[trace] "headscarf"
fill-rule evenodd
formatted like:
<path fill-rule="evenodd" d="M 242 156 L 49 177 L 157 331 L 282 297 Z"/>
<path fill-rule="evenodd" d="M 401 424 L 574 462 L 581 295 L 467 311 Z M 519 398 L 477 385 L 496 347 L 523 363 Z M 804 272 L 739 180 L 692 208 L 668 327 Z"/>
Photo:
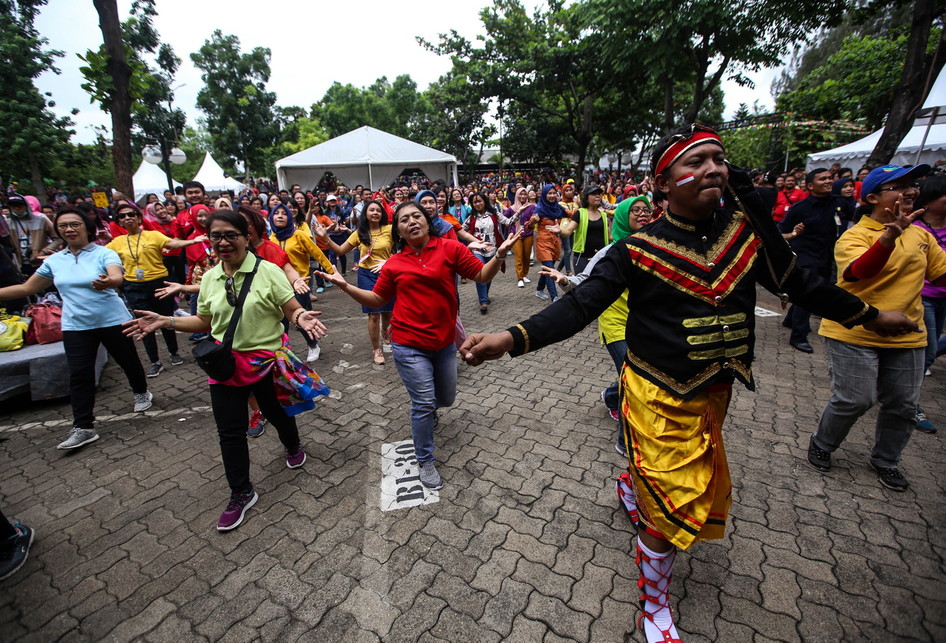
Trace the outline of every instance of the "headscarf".
<path fill-rule="evenodd" d="M 841 197 L 841 190 L 847 182 L 854 183 L 854 179 L 849 177 L 834 181 L 832 185 L 831 195 Z"/>
<path fill-rule="evenodd" d="M 616 241 L 631 235 L 634 231 L 631 227 L 629 222 L 631 214 L 630 211 L 636 202 L 643 202 L 648 209 L 652 206 L 646 196 L 636 196 L 622 201 L 615 214 L 612 224 L 611 232 L 612 238 Z M 618 216 L 623 212 L 623 216 Z"/>
<path fill-rule="evenodd" d="M 152 223 L 158 224 L 162 223 L 161 219 L 157 216 L 156 212 L 155 203 L 150 203 L 145 206 L 143 217 L 143 219 Z"/>
<path fill-rule="evenodd" d="M 542 188 L 541 195 L 536 205 L 535 212 L 540 218 L 544 218 L 557 220 L 567 216 L 567 214 L 562 206 L 557 202 L 553 204 L 547 201 L 546 197 L 551 190 L 556 188 L 553 184 L 547 184 Z"/>
<path fill-rule="evenodd" d="M 268 215 L 268 219 L 270 227 L 275 237 L 280 241 L 284 241 L 292 237 L 295 232 L 294 216 L 287 206 L 283 204 L 277 204 Z M 274 216 L 280 209 L 284 210 L 287 218 L 287 224 L 281 228 L 277 227 L 274 221 Z"/>
<path fill-rule="evenodd" d="M 533 204 L 528 203 L 528 197 L 524 203 L 520 205 L 518 198 L 519 194 L 522 193 L 528 196 L 528 192 L 524 187 L 517 189 L 515 195 L 510 207 L 513 211 L 518 214 L 523 210 Z"/>
<path fill-rule="evenodd" d="M 24 198 L 29 206 L 30 210 L 33 214 L 42 215 L 41 205 L 37 197 L 30 195 L 24 196 Z"/>
<path fill-rule="evenodd" d="M 206 229 L 198 222 L 197 215 L 201 210 L 206 211 L 208 215 L 212 213 L 209 207 L 203 204 L 193 205 L 190 211 L 191 217 L 191 222 L 197 234 L 206 234 Z"/>

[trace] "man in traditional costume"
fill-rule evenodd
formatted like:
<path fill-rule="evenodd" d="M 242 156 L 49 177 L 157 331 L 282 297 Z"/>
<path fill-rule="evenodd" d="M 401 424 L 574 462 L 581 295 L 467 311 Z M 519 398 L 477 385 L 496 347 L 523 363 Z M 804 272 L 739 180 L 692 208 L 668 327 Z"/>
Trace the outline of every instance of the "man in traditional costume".
<path fill-rule="evenodd" d="M 844 326 L 859 325 L 888 336 L 916 330 L 916 324 L 897 312 L 881 312 L 798 265 L 746 173 L 727 165 L 722 140 L 711 130 L 695 125 L 663 138 L 656 146 L 651 164 L 657 188 L 670 197 L 665 216 L 615 244 L 583 283 L 554 304 L 502 333 L 470 335 L 459 351 L 472 366 L 508 353 L 515 357 L 573 336 L 628 290 L 627 353 L 621 380 L 621 416 L 628 452 L 628 471 L 617 480 L 618 495 L 638 529 L 635 558 L 639 567 L 642 613 L 637 622 L 649 641 L 679 641 L 669 604 L 669 586 L 676 552 L 699 541 L 723 538 L 731 500 L 731 484 L 721 431 L 736 378 L 751 390 L 756 284 Z"/>

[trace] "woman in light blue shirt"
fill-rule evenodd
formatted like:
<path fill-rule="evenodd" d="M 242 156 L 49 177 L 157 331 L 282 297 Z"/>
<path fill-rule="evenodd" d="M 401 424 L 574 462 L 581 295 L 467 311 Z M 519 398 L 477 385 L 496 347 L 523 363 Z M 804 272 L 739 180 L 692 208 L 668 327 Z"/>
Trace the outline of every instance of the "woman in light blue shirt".
<path fill-rule="evenodd" d="M 103 345 L 125 373 L 134 394 L 134 410 L 139 413 L 151 407 L 153 395 L 148 391 L 144 371 L 132 340 L 123 334 L 122 324 L 133 318 L 115 289 L 123 284 L 122 262 L 114 251 L 94 243 L 96 229 L 90 218 L 80 211 L 70 208 L 59 211 L 55 219 L 55 229 L 68 247 L 50 256 L 24 284 L 0 288 L 0 301 L 31 296 L 54 284 L 63 299 L 62 331 L 64 347 L 70 374 L 70 391 L 75 425 L 66 440 L 58 445 L 58 449 L 75 449 L 100 439 L 94 428 L 95 364 L 99 346 Z"/>

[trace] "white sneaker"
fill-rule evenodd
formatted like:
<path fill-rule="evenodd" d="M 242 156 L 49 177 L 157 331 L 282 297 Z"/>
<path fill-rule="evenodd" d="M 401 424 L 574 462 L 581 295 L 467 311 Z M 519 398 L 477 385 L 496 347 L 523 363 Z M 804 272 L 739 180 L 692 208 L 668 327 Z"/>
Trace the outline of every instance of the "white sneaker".
<path fill-rule="evenodd" d="M 932 372 L 931 369 L 926 369 L 925 374 L 926 377 L 932 376 Z"/>
<path fill-rule="evenodd" d="M 528 277 L 524 277 L 522 281 L 527 284 L 530 283 L 531 283 L 531 281 Z"/>
<path fill-rule="evenodd" d="M 517 284 L 518 287 L 520 288 L 524 288 L 524 284 L 525 285 L 523 280 L 519 280 Z"/>
<path fill-rule="evenodd" d="M 148 409 L 152 406 L 153 395 L 150 391 L 146 391 L 143 393 L 138 393 L 134 394 L 134 412 L 142 412 Z"/>
<path fill-rule="evenodd" d="M 317 343 L 317 345 L 308 349 L 307 360 L 305 361 L 310 362 L 318 360 L 321 352 L 321 347 Z"/>

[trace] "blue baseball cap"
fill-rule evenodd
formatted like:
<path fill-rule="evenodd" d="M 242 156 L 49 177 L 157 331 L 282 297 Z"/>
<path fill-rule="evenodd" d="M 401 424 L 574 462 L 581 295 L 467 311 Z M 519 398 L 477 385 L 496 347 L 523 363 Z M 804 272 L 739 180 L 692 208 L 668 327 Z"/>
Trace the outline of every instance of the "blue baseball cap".
<path fill-rule="evenodd" d="M 861 194 L 861 199 L 864 200 L 867 195 L 875 192 L 883 185 L 897 180 L 903 178 L 920 178 L 926 176 L 932 170 L 929 164 L 919 164 L 914 166 L 906 167 L 891 165 L 882 166 L 871 171 L 862 183 Z"/>

